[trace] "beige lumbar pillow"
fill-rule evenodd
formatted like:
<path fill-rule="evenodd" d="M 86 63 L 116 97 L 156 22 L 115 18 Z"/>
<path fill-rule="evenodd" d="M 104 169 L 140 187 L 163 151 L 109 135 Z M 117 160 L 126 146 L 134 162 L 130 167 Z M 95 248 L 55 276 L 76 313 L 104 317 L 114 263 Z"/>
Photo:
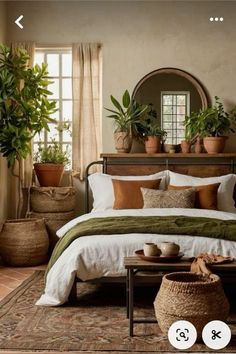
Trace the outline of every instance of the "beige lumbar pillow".
<path fill-rule="evenodd" d="M 141 188 L 143 199 L 144 205 L 143 203 L 143 208 L 194 208 L 195 196 L 195 189 L 193 188 L 182 190 L 172 190 L 170 191 L 156 190 L 144 188 Z"/>

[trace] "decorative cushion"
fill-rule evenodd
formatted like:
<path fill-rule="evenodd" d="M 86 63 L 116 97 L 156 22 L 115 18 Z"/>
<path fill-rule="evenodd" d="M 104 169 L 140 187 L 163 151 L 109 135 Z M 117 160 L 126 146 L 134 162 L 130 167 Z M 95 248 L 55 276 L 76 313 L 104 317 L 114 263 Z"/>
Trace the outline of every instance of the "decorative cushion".
<path fill-rule="evenodd" d="M 114 200 L 115 199 L 113 190 L 112 179 L 127 180 L 155 180 L 161 178 L 161 182 L 159 188 L 164 190 L 166 187 L 166 178 L 168 174 L 167 170 L 153 174 L 149 175 L 137 176 L 114 176 L 102 173 L 97 173 L 91 174 L 88 178 L 93 197 L 93 211 L 102 211 L 113 208 Z"/>
<path fill-rule="evenodd" d="M 142 194 L 140 188 L 144 187 L 152 189 L 158 189 L 159 186 L 162 179 L 152 180 L 129 181 L 112 179 L 114 190 L 115 199 L 113 209 L 139 209 L 143 207 L 143 201 Z"/>
<path fill-rule="evenodd" d="M 234 188 L 236 181 L 236 175 L 232 174 L 216 177 L 210 177 L 206 178 L 194 177 L 186 175 L 180 174 L 170 171 L 169 172 L 169 184 L 177 186 L 193 186 L 193 187 L 201 185 L 207 185 L 211 184 L 220 183 L 218 190 L 217 199 L 217 209 L 222 211 L 234 213 L 236 212 L 236 209 L 234 205 L 234 201 L 233 196 Z"/>
<path fill-rule="evenodd" d="M 148 188 L 141 188 L 141 190 L 143 197 L 144 204 L 143 208 L 193 208 L 195 200 L 195 189 L 193 188 L 181 190 L 167 190 L 167 191 L 147 189 Z"/>
<path fill-rule="evenodd" d="M 208 209 L 217 210 L 217 192 L 220 185 L 220 183 L 215 183 L 217 184 L 212 184 L 200 186 L 194 186 L 194 188 L 196 192 L 195 197 L 195 207 L 199 209 Z M 193 188 L 193 186 L 177 186 L 169 185 L 167 190 L 181 190 L 186 189 Z"/>

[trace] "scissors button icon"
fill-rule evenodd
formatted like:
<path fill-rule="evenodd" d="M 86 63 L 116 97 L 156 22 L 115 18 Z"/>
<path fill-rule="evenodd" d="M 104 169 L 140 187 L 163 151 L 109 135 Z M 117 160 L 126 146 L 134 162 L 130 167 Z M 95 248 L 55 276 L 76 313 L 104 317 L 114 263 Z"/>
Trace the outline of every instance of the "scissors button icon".
<path fill-rule="evenodd" d="M 222 321 L 218 320 L 215 320 L 208 322 L 203 329 L 202 334 L 202 338 L 207 347 L 208 347 L 212 349 L 217 350 L 225 348 L 229 343 L 231 338 L 231 331 L 228 325 Z"/>
<path fill-rule="evenodd" d="M 215 340 L 217 338 L 221 339 L 221 335 L 220 337 L 221 331 L 216 332 L 215 330 L 212 330 L 212 336 L 213 334 L 212 339 L 213 340 Z"/>

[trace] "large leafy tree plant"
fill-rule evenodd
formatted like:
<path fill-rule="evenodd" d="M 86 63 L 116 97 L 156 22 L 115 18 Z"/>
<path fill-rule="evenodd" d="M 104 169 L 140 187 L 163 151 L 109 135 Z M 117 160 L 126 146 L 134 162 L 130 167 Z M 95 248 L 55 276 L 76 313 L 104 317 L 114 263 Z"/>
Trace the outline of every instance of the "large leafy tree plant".
<path fill-rule="evenodd" d="M 49 116 L 56 111 L 56 101 L 49 101 L 48 96 L 52 94 L 48 90 L 48 86 L 52 83 L 48 77 L 47 66 L 44 64 L 40 65 L 36 65 L 32 68 L 28 68 L 28 63 L 29 57 L 26 51 L 22 49 L 13 50 L 3 45 L 0 45 L 0 153 L 7 159 L 8 165 L 14 175 L 19 178 L 19 197 L 21 192 L 21 172 L 22 160 L 26 158 L 31 152 L 31 142 L 33 137 L 43 129 L 49 130 L 48 123 L 55 121 Z M 19 215 L 19 204 L 18 206 L 18 217 Z M 16 164 L 18 166 L 16 174 Z"/>

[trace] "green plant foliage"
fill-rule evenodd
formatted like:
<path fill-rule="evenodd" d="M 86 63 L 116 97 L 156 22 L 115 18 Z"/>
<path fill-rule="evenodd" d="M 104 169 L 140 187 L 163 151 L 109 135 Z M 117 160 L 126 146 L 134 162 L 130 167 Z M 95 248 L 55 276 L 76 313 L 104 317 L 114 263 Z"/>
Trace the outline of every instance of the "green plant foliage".
<path fill-rule="evenodd" d="M 206 109 L 202 110 L 198 112 L 192 112 L 190 116 L 186 116 L 184 124 L 185 128 L 185 133 L 187 140 L 193 140 L 197 137 L 214 137 L 227 135 L 231 132 L 235 132 L 236 122 L 236 106 L 229 112 L 225 112 L 223 105 L 219 100 L 219 98 L 215 95 L 215 101 L 214 105 Z"/>
<path fill-rule="evenodd" d="M 159 136 L 163 142 L 166 138 L 167 134 L 167 132 L 160 127 L 157 120 L 157 113 L 152 104 L 149 104 L 147 109 L 142 115 L 139 120 L 138 120 L 134 123 L 134 127 L 136 131 L 136 135 L 140 136 L 140 137 L 145 139 L 148 136 Z"/>
<path fill-rule="evenodd" d="M 122 97 L 122 104 L 119 103 L 118 100 L 111 95 L 110 97 L 112 102 L 116 109 L 117 110 L 106 108 L 105 109 L 113 114 L 110 115 L 106 117 L 114 119 L 115 125 L 116 127 L 115 131 L 118 132 L 130 132 L 131 128 L 135 121 L 137 121 L 142 114 L 148 109 L 148 105 L 143 105 L 137 104 L 137 102 L 131 98 L 129 93 L 126 89 Z"/>
<path fill-rule="evenodd" d="M 69 156 L 68 151 L 62 151 L 60 144 L 54 141 L 53 141 L 46 147 L 39 147 L 39 151 L 35 154 L 34 158 L 35 162 L 40 163 L 62 164 L 66 165 L 69 161 Z"/>
<path fill-rule="evenodd" d="M 48 78 L 47 66 L 43 63 L 41 66 L 37 65 L 29 69 L 27 65 L 29 57 L 25 50 L 19 48 L 14 52 L 9 48 L 0 44 L 0 151 L 7 159 L 9 166 L 13 166 L 16 160 L 24 159 L 31 151 L 31 139 L 43 129 L 49 130 L 48 123 L 55 121 L 49 116 L 56 111 L 56 102 L 49 101 L 47 97 L 52 94 L 47 87 L 52 83 Z"/>

